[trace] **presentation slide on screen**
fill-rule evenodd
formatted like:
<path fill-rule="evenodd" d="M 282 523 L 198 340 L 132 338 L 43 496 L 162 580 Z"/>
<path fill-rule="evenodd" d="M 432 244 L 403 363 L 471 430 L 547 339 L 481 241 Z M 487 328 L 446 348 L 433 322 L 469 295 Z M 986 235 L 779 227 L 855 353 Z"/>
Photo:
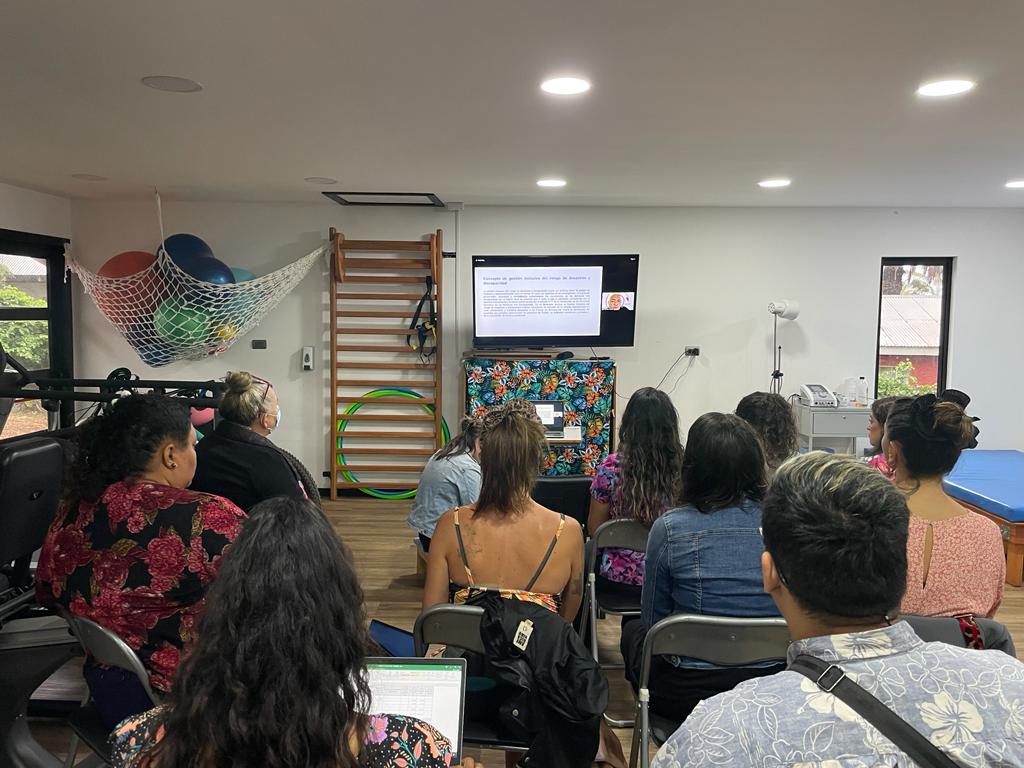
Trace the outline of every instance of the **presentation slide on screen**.
<path fill-rule="evenodd" d="M 456 750 L 459 745 L 459 728 L 461 717 L 463 671 L 460 665 L 404 665 L 399 662 L 392 664 L 367 664 L 368 680 L 371 696 L 370 713 L 385 713 L 402 715 L 419 719 L 430 724 L 449 740 Z"/>
<path fill-rule="evenodd" d="M 474 270 L 475 290 L 476 335 L 481 337 L 550 336 L 596 336 L 600 334 L 602 302 L 602 266 L 491 267 L 478 267 Z"/>

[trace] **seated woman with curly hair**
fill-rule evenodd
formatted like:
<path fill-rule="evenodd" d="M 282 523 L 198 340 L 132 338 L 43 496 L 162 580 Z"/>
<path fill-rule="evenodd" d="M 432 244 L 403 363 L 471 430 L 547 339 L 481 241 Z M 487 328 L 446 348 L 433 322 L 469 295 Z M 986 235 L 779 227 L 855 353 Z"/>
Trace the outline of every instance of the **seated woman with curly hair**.
<path fill-rule="evenodd" d="M 319 509 L 311 503 L 281 497 L 258 504 L 227 558 L 209 597 L 209 607 L 200 621 L 198 639 L 182 665 L 167 704 L 120 725 L 111 737 L 113 768 L 146 768 L 242 766 L 289 766 L 309 768 L 447 768 L 452 758 L 451 744 L 430 725 L 412 718 L 387 714 L 366 714 L 370 700 L 365 665 L 367 643 L 362 591 L 348 551 Z"/>
<path fill-rule="evenodd" d="M 69 473 L 64 501 L 44 540 L 37 571 L 37 593 L 41 602 L 58 604 L 113 631 L 135 651 L 150 674 L 150 685 L 159 692 L 169 692 L 184 646 L 191 640 L 207 591 L 217 574 L 222 556 L 241 529 L 245 514 L 227 499 L 188 490 L 196 467 L 195 437 L 188 406 L 180 400 L 156 395 L 134 395 L 121 399 L 82 427 L 77 444 L 77 460 Z M 149 698 L 133 673 L 99 666 L 87 659 L 83 671 L 101 717 L 110 728 L 125 717 L 150 707 Z"/>
<path fill-rule="evenodd" d="M 761 443 L 765 456 L 769 478 L 780 465 L 799 451 L 799 433 L 792 409 L 787 401 L 779 394 L 763 392 L 754 392 L 742 398 L 736 409 L 736 414 L 753 427 Z"/>

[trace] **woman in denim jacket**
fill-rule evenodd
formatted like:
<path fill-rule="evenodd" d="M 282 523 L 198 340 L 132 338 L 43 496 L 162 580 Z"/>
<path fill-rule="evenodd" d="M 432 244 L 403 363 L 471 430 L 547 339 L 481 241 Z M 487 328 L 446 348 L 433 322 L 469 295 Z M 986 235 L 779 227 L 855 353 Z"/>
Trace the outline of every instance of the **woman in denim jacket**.
<path fill-rule="evenodd" d="M 697 614 L 731 617 L 759 617 L 778 616 L 777 608 L 763 589 L 760 562 L 764 547 L 760 532 L 761 518 L 760 502 L 765 489 L 766 459 L 756 434 L 749 424 L 734 414 L 710 413 L 701 416 L 689 430 L 682 466 L 682 506 L 665 513 L 652 526 L 647 549 L 646 574 L 642 596 L 642 621 L 626 623 L 620 641 L 628 680 L 637 689 L 643 642 L 648 627 L 673 614 Z M 730 689 L 743 680 L 779 671 L 779 666 L 720 668 L 696 659 L 680 657 L 654 657 L 650 676 L 651 708 L 661 716 L 681 723 L 700 700 Z"/>

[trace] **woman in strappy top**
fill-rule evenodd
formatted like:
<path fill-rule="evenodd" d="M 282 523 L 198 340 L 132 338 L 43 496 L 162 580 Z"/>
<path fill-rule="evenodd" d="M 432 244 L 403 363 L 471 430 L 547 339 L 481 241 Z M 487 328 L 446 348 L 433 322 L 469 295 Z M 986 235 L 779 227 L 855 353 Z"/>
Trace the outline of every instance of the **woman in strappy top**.
<path fill-rule="evenodd" d="M 571 622 L 578 611 L 582 597 L 583 536 L 579 523 L 538 504 L 529 497 L 537 478 L 545 442 L 543 427 L 532 405 L 524 400 L 512 400 L 494 409 L 486 416 L 480 454 L 482 484 L 478 502 L 445 512 L 436 526 L 429 553 L 423 608 L 451 600 L 463 603 L 482 591 L 498 591 L 503 597 L 539 603 Z"/>

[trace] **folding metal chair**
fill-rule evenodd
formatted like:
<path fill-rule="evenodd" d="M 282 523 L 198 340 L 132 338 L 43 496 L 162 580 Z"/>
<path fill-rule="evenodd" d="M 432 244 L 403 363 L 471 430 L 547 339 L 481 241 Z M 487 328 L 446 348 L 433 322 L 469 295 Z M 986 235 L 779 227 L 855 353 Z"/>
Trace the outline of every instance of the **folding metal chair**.
<path fill-rule="evenodd" d="M 630 768 L 649 768 L 649 741 L 653 740 L 659 747 L 670 735 L 676 724 L 649 713 L 650 692 L 648 687 L 653 656 L 670 655 L 691 657 L 724 667 L 748 666 L 769 661 L 784 661 L 790 641 L 790 633 L 782 618 L 734 618 L 691 615 L 675 615 L 662 620 L 649 629 L 644 642 L 637 700 L 637 723 L 630 755 Z"/>
<path fill-rule="evenodd" d="M 100 664 L 125 670 L 135 674 L 154 707 L 160 705 L 161 698 L 151 689 L 148 673 L 135 651 L 112 631 L 86 618 L 74 615 L 60 607 L 58 611 L 68 623 L 86 654 Z M 64 768 L 73 767 L 79 741 L 83 741 L 104 764 L 109 764 L 109 754 L 108 738 L 111 730 L 104 725 L 87 691 L 79 708 L 71 713 L 67 718 L 68 725 L 73 731 Z"/>
<path fill-rule="evenodd" d="M 585 631 L 589 626 L 591 647 L 593 658 L 600 664 L 597 635 L 597 622 L 599 614 L 607 614 L 623 616 L 640 616 L 641 607 L 639 602 L 614 595 L 610 595 L 600 589 L 596 579 L 597 565 L 601 550 L 611 547 L 628 549 L 640 552 L 646 552 L 649 529 L 635 520 L 617 519 L 605 522 L 595 531 L 586 548 L 586 572 L 585 614 L 588 623 L 583 626 Z M 623 664 L 603 664 L 603 668 L 622 668 Z"/>
<path fill-rule="evenodd" d="M 922 640 L 942 642 L 959 647 L 966 647 L 967 643 L 961 631 L 958 619 L 951 617 L 932 617 L 905 615 L 901 619 L 906 620 Z M 975 620 L 979 628 L 986 649 L 1003 651 L 1016 659 L 1015 645 L 1007 627 L 996 620 L 976 617 Z"/>
<path fill-rule="evenodd" d="M 425 610 L 417 617 L 413 631 L 415 652 L 420 656 L 424 656 L 428 647 L 433 644 L 443 644 L 450 648 L 461 649 L 483 654 L 484 650 L 480 634 L 480 625 L 484 612 L 481 607 L 461 605 L 439 604 Z M 500 736 L 494 723 L 476 719 L 471 712 L 467 711 L 464 718 L 463 743 L 483 748 L 515 752 L 526 752 L 530 745 Z"/>

